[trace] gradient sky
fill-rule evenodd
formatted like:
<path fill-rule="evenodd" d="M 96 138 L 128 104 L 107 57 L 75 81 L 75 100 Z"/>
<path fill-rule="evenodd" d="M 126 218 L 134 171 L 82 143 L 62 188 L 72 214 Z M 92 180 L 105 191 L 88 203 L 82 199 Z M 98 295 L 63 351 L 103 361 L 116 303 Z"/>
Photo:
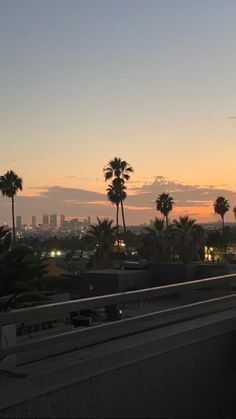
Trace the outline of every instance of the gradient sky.
<path fill-rule="evenodd" d="M 218 219 L 212 212 L 212 201 L 220 193 L 229 198 L 232 207 L 236 205 L 236 177 L 234 172 L 236 153 L 236 55 L 235 50 L 236 28 L 236 0 L 17 0 L 0 0 L 0 137 L 1 141 L 0 168 L 1 174 L 11 169 L 24 179 L 24 189 L 17 199 L 17 212 L 29 223 L 31 215 L 54 211 L 71 216 L 114 216 L 114 208 L 106 204 L 105 186 L 102 170 L 107 161 L 117 155 L 128 161 L 134 168 L 127 201 L 127 224 L 147 222 L 156 215 L 155 198 L 159 193 L 169 190 L 177 201 L 173 216 L 187 213 L 202 221 Z M 8 221 L 9 203 L 5 198 L 0 198 L 0 222 Z M 93 192 L 97 198 L 93 200 L 88 192 Z M 61 192 L 54 201 L 54 191 Z M 227 219 L 233 220 L 232 212 Z M 185 193 L 179 197 L 181 189 Z"/>

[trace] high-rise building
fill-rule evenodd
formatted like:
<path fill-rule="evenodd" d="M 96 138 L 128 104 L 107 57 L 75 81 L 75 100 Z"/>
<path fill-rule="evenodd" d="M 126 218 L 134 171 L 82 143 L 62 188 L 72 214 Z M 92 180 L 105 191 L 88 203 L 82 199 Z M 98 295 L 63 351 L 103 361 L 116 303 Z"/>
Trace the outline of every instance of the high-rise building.
<path fill-rule="evenodd" d="M 57 214 L 50 214 L 50 226 L 56 228 L 57 226 Z"/>
<path fill-rule="evenodd" d="M 84 219 L 84 224 L 83 222 L 85 228 L 86 227 L 87 227 L 91 225 L 91 218 L 92 217 L 88 216 L 89 217 Z"/>
<path fill-rule="evenodd" d="M 71 219 L 69 223 L 71 228 L 72 228 L 73 231 L 77 231 L 79 228 L 81 223 L 80 223 L 78 218 L 74 218 L 72 219 Z"/>
<path fill-rule="evenodd" d="M 49 216 L 45 214 L 42 216 L 42 223 L 44 226 L 49 224 Z"/>
<path fill-rule="evenodd" d="M 65 215 L 60 215 L 60 225 L 62 228 L 65 223 Z"/>
<path fill-rule="evenodd" d="M 32 216 L 32 227 L 35 228 L 36 228 L 36 216 Z"/>
<path fill-rule="evenodd" d="M 20 216 L 16 216 L 16 228 L 21 228 L 22 224 L 22 217 Z"/>

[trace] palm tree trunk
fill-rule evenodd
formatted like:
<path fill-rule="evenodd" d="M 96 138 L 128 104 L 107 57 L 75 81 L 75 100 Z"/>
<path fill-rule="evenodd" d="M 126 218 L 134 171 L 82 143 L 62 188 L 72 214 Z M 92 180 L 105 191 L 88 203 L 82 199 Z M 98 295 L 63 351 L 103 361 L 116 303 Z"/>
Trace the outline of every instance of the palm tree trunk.
<path fill-rule="evenodd" d="M 168 215 L 166 215 L 166 228 L 168 228 Z"/>
<path fill-rule="evenodd" d="M 116 224 L 117 234 L 117 238 L 118 250 L 119 248 L 119 202 L 116 206 Z"/>
<path fill-rule="evenodd" d="M 123 202 L 121 199 L 121 204 L 122 216 L 124 231 L 125 234 L 126 232 L 126 227 L 125 222 L 124 211 Z"/>
<path fill-rule="evenodd" d="M 12 218 L 13 234 L 13 242 L 15 245 L 16 240 L 15 227 L 15 221 L 14 206 L 14 196 L 10 197 L 12 198 Z"/>
<path fill-rule="evenodd" d="M 226 250 L 226 246 L 225 233 L 225 227 L 224 220 L 224 216 L 222 216 L 222 231 L 223 235 L 224 251 L 224 257 L 226 257 L 226 252 L 227 254 Z"/>

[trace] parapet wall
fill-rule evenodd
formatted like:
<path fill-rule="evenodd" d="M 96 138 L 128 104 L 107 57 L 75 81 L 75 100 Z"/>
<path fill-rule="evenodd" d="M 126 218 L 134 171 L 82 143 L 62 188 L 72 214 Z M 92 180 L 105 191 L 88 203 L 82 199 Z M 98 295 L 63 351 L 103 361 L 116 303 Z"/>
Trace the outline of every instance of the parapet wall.
<path fill-rule="evenodd" d="M 21 371 L 33 375 L 28 387 L 25 380 L 25 391 L 29 391 L 24 401 L 1 410 L 1 417 L 46 418 L 72 417 L 89 418 L 116 418 L 120 417 L 155 418 L 171 417 L 208 418 L 236 417 L 235 386 L 236 382 L 235 333 L 236 324 L 234 316 L 234 310 L 227 313 L 218 313 L 170 326 L 114 341 L 60 356 L 43 362 L 21 367 Z M 24 385 L 24 380 L 15 382 L 15 391 Z M 13 391 L 14 386 L 8 383 L 4 391 Z M 56 368 L 51 368 L 54 362 Z"/>

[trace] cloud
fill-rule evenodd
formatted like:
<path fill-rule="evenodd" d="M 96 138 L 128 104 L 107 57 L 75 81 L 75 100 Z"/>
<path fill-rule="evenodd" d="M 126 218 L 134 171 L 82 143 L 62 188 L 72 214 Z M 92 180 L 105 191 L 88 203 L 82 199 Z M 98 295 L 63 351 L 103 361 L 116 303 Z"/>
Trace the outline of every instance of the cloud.
<path fill-rule="evenodd" d="M 74 199 L 80 201 L 98 201 L 102 199 L 104 199 L 105 194 L 103 194 L 96 192 L 86 190 L 77 188 L 69 188 L 58 186 L 55 186 L 47 188 L 47 190 L 41 192 L 40 196 L 45 197 L 48 199 L 55 200 L 61 200 L 63 201 L 69 199 Z"/>
<path fill-rule="evenodd" d="M 199 220 L 204 221 L 217 218 L 214 214 L 212 205 L 217 196 L 221 195 L 227 198 L 231 204 L 232 209 L 236 202 L 236 192 L 225 188 L 208 185 L 201 186 L 197 185 L 184 184 L 173 180 L 169 180 L 163 176 L 159 175 L 152 181 L 146 182 L 139 186 L 131 188 L 129 183 L 127 189 L 128 194 L 125 205 L 127 224 L 137 224 L 149 222 L 150 218 L 161 215 L 156 210 L 156 199 L 160 193 L 167 192 L 174 198 L 175 204 L 171 214 L 172 218 L 187 214 Z M 21 215 L 24 223 L 31 223 L 31 216 L 36 214 L 38 223 L 40 223 L 42 214 L 56 213 L 74 217 L 84 217 L 91 216 L 95 222 L 97 216 L 109 217 L 115 220 L 115 206 L 110 203 L 107 199 L 106 193 L 102 193 L 76 188 L 68 188 L 60 186 L 56 186 L 50 187 L 45 186 L 41 187 L 35 187 L 35 196 L 25 196 L 19 193 L 16 198 L 16 215 Z M 10 200 L 6 198 L 0 198 L 0 223 L 6 222 L 10 222 Z M 233 219 L 232 210 L 226 217 Z"/>
<path fill-rule="evenodd" d="M 155 202 L 159 194 L 165 192 L 170 194 L 174 198 L 175 204 L 173 211 L 173 214 L 178 212 L 179 207 L 182 212 L 186 209 L 195 208 L 194 215 L 202 217 L 202 211 L 208 209 L 208 217 L 212 216 L 213 208 L 212 210 L 212 205 L 217 196 L 223 196 L 228 199 L 232 206 L 233 207 L 236 200 L 236 192 L 228 189 L 211 185 L 203 185 L 205 186 L 185 184 L 170 180 L 162 176 L 157 176 L 152 183 L 146 183 L 141 187 L 132 188 L 135 194 L 129 197 L 128 204 L 135 206 L 150 206 L 155 207 Z M 197 207 L 199 210 L 195 211 Z"/>

